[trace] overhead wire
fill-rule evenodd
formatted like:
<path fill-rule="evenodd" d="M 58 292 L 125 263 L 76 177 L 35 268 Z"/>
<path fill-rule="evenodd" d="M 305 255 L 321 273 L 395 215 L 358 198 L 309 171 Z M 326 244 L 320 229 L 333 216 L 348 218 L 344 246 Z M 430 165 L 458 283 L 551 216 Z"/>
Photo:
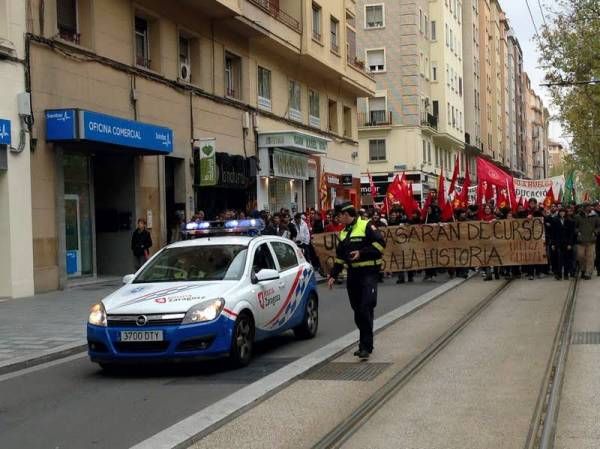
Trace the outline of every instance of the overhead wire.
<path fill-rule="evenodd" d="M 538 29 L 534 19 L 530 5 L 528 0 L 525 0 L 526 5 L 529 12 L 530 17 L 533 25 L 534 27 L 535 33 L 539 41 L 540 37 L 538 31 Z"/>
<path fill-rule="evenodd" d="M 544 14 L 543 8 L 541 2 L 541 0 L 537 0 L 538 5 L 540 10 L 541 16 L 543 20 L 544 24 L 545 25 L 547 26 L 548 25 Z"/>

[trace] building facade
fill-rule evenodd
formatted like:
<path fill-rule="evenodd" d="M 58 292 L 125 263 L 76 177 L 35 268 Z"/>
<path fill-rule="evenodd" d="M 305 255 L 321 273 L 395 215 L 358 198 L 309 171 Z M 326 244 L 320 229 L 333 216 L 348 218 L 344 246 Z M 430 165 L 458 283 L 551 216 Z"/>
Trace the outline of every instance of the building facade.
<path fill-rule="evenodd" d="M 251 210 L 288 208 L 295 211 L 319 205 L 319 180 L 322 173 L 330 174 L 330 198 L 339 197 L 358 202 L 360 183 L 356 98 L 373 95 L 375 84 L 356 54 L 354 1 L 348 0 L 313 2 L 306 0 L 209 0 L 200 2 L 176 1 L 177 7 L 157 0 L 44 0 L 31 0 L 29 27 L 30 64 L 35 146 L 31 162 L 34 223 L 45 223 L 33 229 L 33 265 L 36 291 L 54 290 L 89 278 L 121 275 L 134 269 L 129 240 L 137 218 L 145 218 L 156 249 L 176 237 L 180 221 L 201 208 L 210 218 L 224 209 Z"/>
<path fill-rule="evenodd" d="M 31 209 L 32 203 L 31 191 L 29 138 L 31 112 L 26 91 L 25 62 L 26 56 L 24 35 L 26 30 L 26 12 L 25 3 L 21 0 L 0 0 L 0 82 L 2 94 L 0 104 L 0 297 L 20 297 L 33 295 L 33 272 L 32 223 Z"/>
<path fill-rule="evenodd" d="M 566 150 L 564 146 L 559 142 L 549 139 L 548 142 L 548 170 L 550 176 L 555 176 L 561 173 L 564 166 L 564 162 L 566 154 Z"/>
<path fill-rule="evenodd" d="M 381 1 L 359 0 L 357 4 L 359 54 L 364 55 L 366 65 L 375 78 L 377 85 L 376 96 L 358 101 L 359 119 L 360 163 L 363 173 L 363 200 L 366 205 L 370 203 L 367 173 L 372 175 L 378 188 L 378 201 L 382 201 L 385 194 L 385 187 L 398 172 L 405 172 L 408 180 L 413 181 L 413 192 L 418 199 L 422 199 L 429 189 L 436 186 L 438 175 L 449 176 L 457 154 L 462 161 L 461 167 L 464 171 L 464 83 L 462 57 L 462 2 L 454 0 Z"/>

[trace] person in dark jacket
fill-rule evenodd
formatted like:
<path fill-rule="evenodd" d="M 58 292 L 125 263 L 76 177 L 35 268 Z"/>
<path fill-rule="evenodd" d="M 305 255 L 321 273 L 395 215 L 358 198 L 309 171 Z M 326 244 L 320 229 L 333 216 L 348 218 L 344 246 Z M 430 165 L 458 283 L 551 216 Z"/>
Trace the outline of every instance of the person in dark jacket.
<path fill-rule="evenodd" d="M 576 241 L 575 223 L 566 216 L 567 212 L 565 208 L 561 208 L 557 216 L 552 219 L 549 235 L 552 259 L 552 266 L 554 270 L 554 275 L 557 280 L 568 279 L 573 272 L 573 267 L 570 265 L 573 258 L 573 248 Z"/>
<path fill-rule="evenodd" d="M 150 233 L 146 228 L 146 221 L 141 217 L 137 222 L 137 227 L 132 234 L 131 247 L 135 260 L 135 271 L 139 270 L 144 263 L 149 259 L 149 250 L 152 245 L 152 241 Z"/>
<path fill-rule="evenodd" d="M 360 337 L 358 350 L 353 354 L 361 359 L 368 359 L 373 349 L 374 338 L 373 331 L 374 310 L 377 303 L 378 274 L 380 270 L 386 241 L 376 227 L 370 222 L 360 219 L 357 212 L 352 203 L 347 202 L 336 206 L 336 212 L 345 227 L 338 235 L 335 263 L 327 282 L 330 289 L 332 288 L 343 268 L 347 266 L 347 290 L 351 306 L 354 313 L 354 320 L 359 330 Z"/>

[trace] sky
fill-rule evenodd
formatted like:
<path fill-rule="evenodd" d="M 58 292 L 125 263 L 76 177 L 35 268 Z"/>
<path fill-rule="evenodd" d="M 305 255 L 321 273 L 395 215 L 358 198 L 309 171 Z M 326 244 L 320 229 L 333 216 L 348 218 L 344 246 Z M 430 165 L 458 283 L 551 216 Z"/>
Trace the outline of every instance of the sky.
<path fill-rule="evenodd" d="M 544 82 L 544 72 L 539 67 L 539 54 L 536 44 L 533 40 L 535 36 L 535 29 L 530 15 L 525 0 L 500 0 L 501 5 L 506 13 L 509 20 L 510 24 L 519 40 L 523 53 L 524 63 L 524 68 L 531 80 L 532 86 L 537 94 L 541 96 L 546 106 L 550 110 L 551 115 L 556 113 L 556 108 L 552 105 L 546 88 L 539 85 Z M 549 20 L 549 11 L 557 9 L 557 0 L 528 0 L 535 24 L 539 30 L 543 24 L 542 10 L 547 20 Z M 563 138 L 564 133 L 558 121 L 551 121 L 550 126 L 549 135 L 553 140 L 557 140 L 563 143 L 568 143 L 568 139 Z"/>

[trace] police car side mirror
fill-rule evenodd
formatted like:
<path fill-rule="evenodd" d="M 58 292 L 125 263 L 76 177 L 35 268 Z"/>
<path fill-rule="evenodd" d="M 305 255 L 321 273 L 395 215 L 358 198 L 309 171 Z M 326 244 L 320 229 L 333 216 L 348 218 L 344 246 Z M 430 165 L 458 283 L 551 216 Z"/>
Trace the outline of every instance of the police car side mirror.
<path fill-rule="evenodd" d="M 122 283 L 125 284 L 131 284 L 135 277 L 135 274 L 126 274 L 122 279 Z"/>
<path fill-rule="evenodd" d="M 255 275 L 256 283 L 268 281 L 276 280 L 280 278 L 280 276 L 277 270 L 267 269 L 262 269 Z"/>

